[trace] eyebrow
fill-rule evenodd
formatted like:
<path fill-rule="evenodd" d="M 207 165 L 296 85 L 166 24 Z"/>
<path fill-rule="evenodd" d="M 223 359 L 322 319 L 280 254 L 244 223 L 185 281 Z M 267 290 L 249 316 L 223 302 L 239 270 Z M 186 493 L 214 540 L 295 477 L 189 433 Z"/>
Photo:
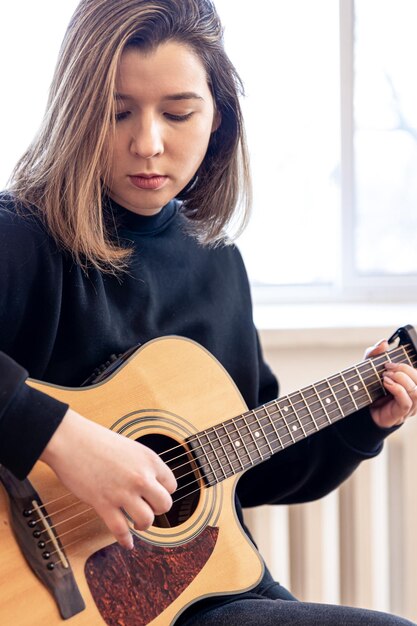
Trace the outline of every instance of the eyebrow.
<path fill-rule="evenodd" d="M 163 97 L 162 100 L 167 101 L 176 101 L 196 99 L 199 100 L 204 100 L 203 97 L 194 92 L 179 92 L 181 93 L 169 94 Z M 116 100 L 130 100 L 135 99 L 129 95 L 115 92 L 114 96 Z"/>

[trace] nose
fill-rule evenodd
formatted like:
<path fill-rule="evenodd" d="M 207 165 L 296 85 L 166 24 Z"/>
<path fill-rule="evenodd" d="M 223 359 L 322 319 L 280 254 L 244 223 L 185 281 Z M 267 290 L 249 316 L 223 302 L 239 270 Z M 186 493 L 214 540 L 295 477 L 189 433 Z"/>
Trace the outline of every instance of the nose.
<path fill-rule="evenodd" d="M 143 117 L 139 122 L 135 130 L 131 140 L 130 148 L 134 155 L 147 159 L 160 155 L 163 151 L 163 143 L 162 132 L 158 121 L 152 117 Z"/>

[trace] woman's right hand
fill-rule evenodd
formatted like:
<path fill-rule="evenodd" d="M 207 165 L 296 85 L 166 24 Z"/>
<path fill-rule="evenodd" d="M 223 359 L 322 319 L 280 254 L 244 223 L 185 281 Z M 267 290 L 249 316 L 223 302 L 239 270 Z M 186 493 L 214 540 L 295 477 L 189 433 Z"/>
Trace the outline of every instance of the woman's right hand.
<path fill-rule="evenodd" d="M 166 513 L 172 506 L 171 494 L 175 491 L 177 484 L 173 473 L 154 451 L 140 443 L 113 432 L 83 417 L 70 408 L 39 458 L 50 466 L 64 485 L 80 499 L 94 508 L 119 543 L 126 548 L 133 548 L 133 542 L 127 519 L 121 509 L 125 510 L 134 521 L 135 529 L 144 530 L 152 525 L 155 515 Z"/>

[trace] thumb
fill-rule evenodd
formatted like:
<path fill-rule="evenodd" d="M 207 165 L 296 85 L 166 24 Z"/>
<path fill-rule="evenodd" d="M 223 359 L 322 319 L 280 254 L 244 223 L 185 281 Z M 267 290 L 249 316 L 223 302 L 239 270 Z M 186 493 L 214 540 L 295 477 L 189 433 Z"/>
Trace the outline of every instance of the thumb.
<path fill-rule="evenodd" d="M 375 345 L 366 349 L 365 354 L 365 358 L 369 358 L 370 357 L 379 355 L 389 350 L 389 345 L 387 340 L 385 339 L 381 339 L 383 340 L 378 341 Z"/>

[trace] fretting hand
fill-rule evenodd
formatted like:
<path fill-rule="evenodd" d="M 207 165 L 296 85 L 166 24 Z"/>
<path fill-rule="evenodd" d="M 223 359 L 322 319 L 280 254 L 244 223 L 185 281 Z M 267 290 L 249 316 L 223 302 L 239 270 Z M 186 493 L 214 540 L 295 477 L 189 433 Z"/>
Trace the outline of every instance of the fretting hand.
<path fill-rule="evenodd" d="M 373 403 L 370 408 L 371 414 L 373 419 L 377 425 L 383 428 L 389 428 L 403 423 L 405 419 L 417 413 L 417 370 L 410 365 L 387 362 L 385 365 L 385 370 L 383 374 L 383 381 L 384 387 L 389 394 Z M 386 340 L 383 340 L 365 352 L 365 358 L 374 357 L 388 351 L 389 345 Z"/>
<path fill-rule="evenodd" d="M 127 520 L 121 509 L 129 514 L 138 530 L 144 530 L 153 524 L 155 515 L 166 513 L 172 506 L 171 494 L 176 490 L 176 481 L 172 472 L 150 448 L 115 433 L 83 417 L 70 408 L 41 456 L 41 460 L 47 463 L 54 471 L 62 483 L 76 496 L 93 507 L 119 543 L 124 547 L 133 548 L 133 542 Z"/>

